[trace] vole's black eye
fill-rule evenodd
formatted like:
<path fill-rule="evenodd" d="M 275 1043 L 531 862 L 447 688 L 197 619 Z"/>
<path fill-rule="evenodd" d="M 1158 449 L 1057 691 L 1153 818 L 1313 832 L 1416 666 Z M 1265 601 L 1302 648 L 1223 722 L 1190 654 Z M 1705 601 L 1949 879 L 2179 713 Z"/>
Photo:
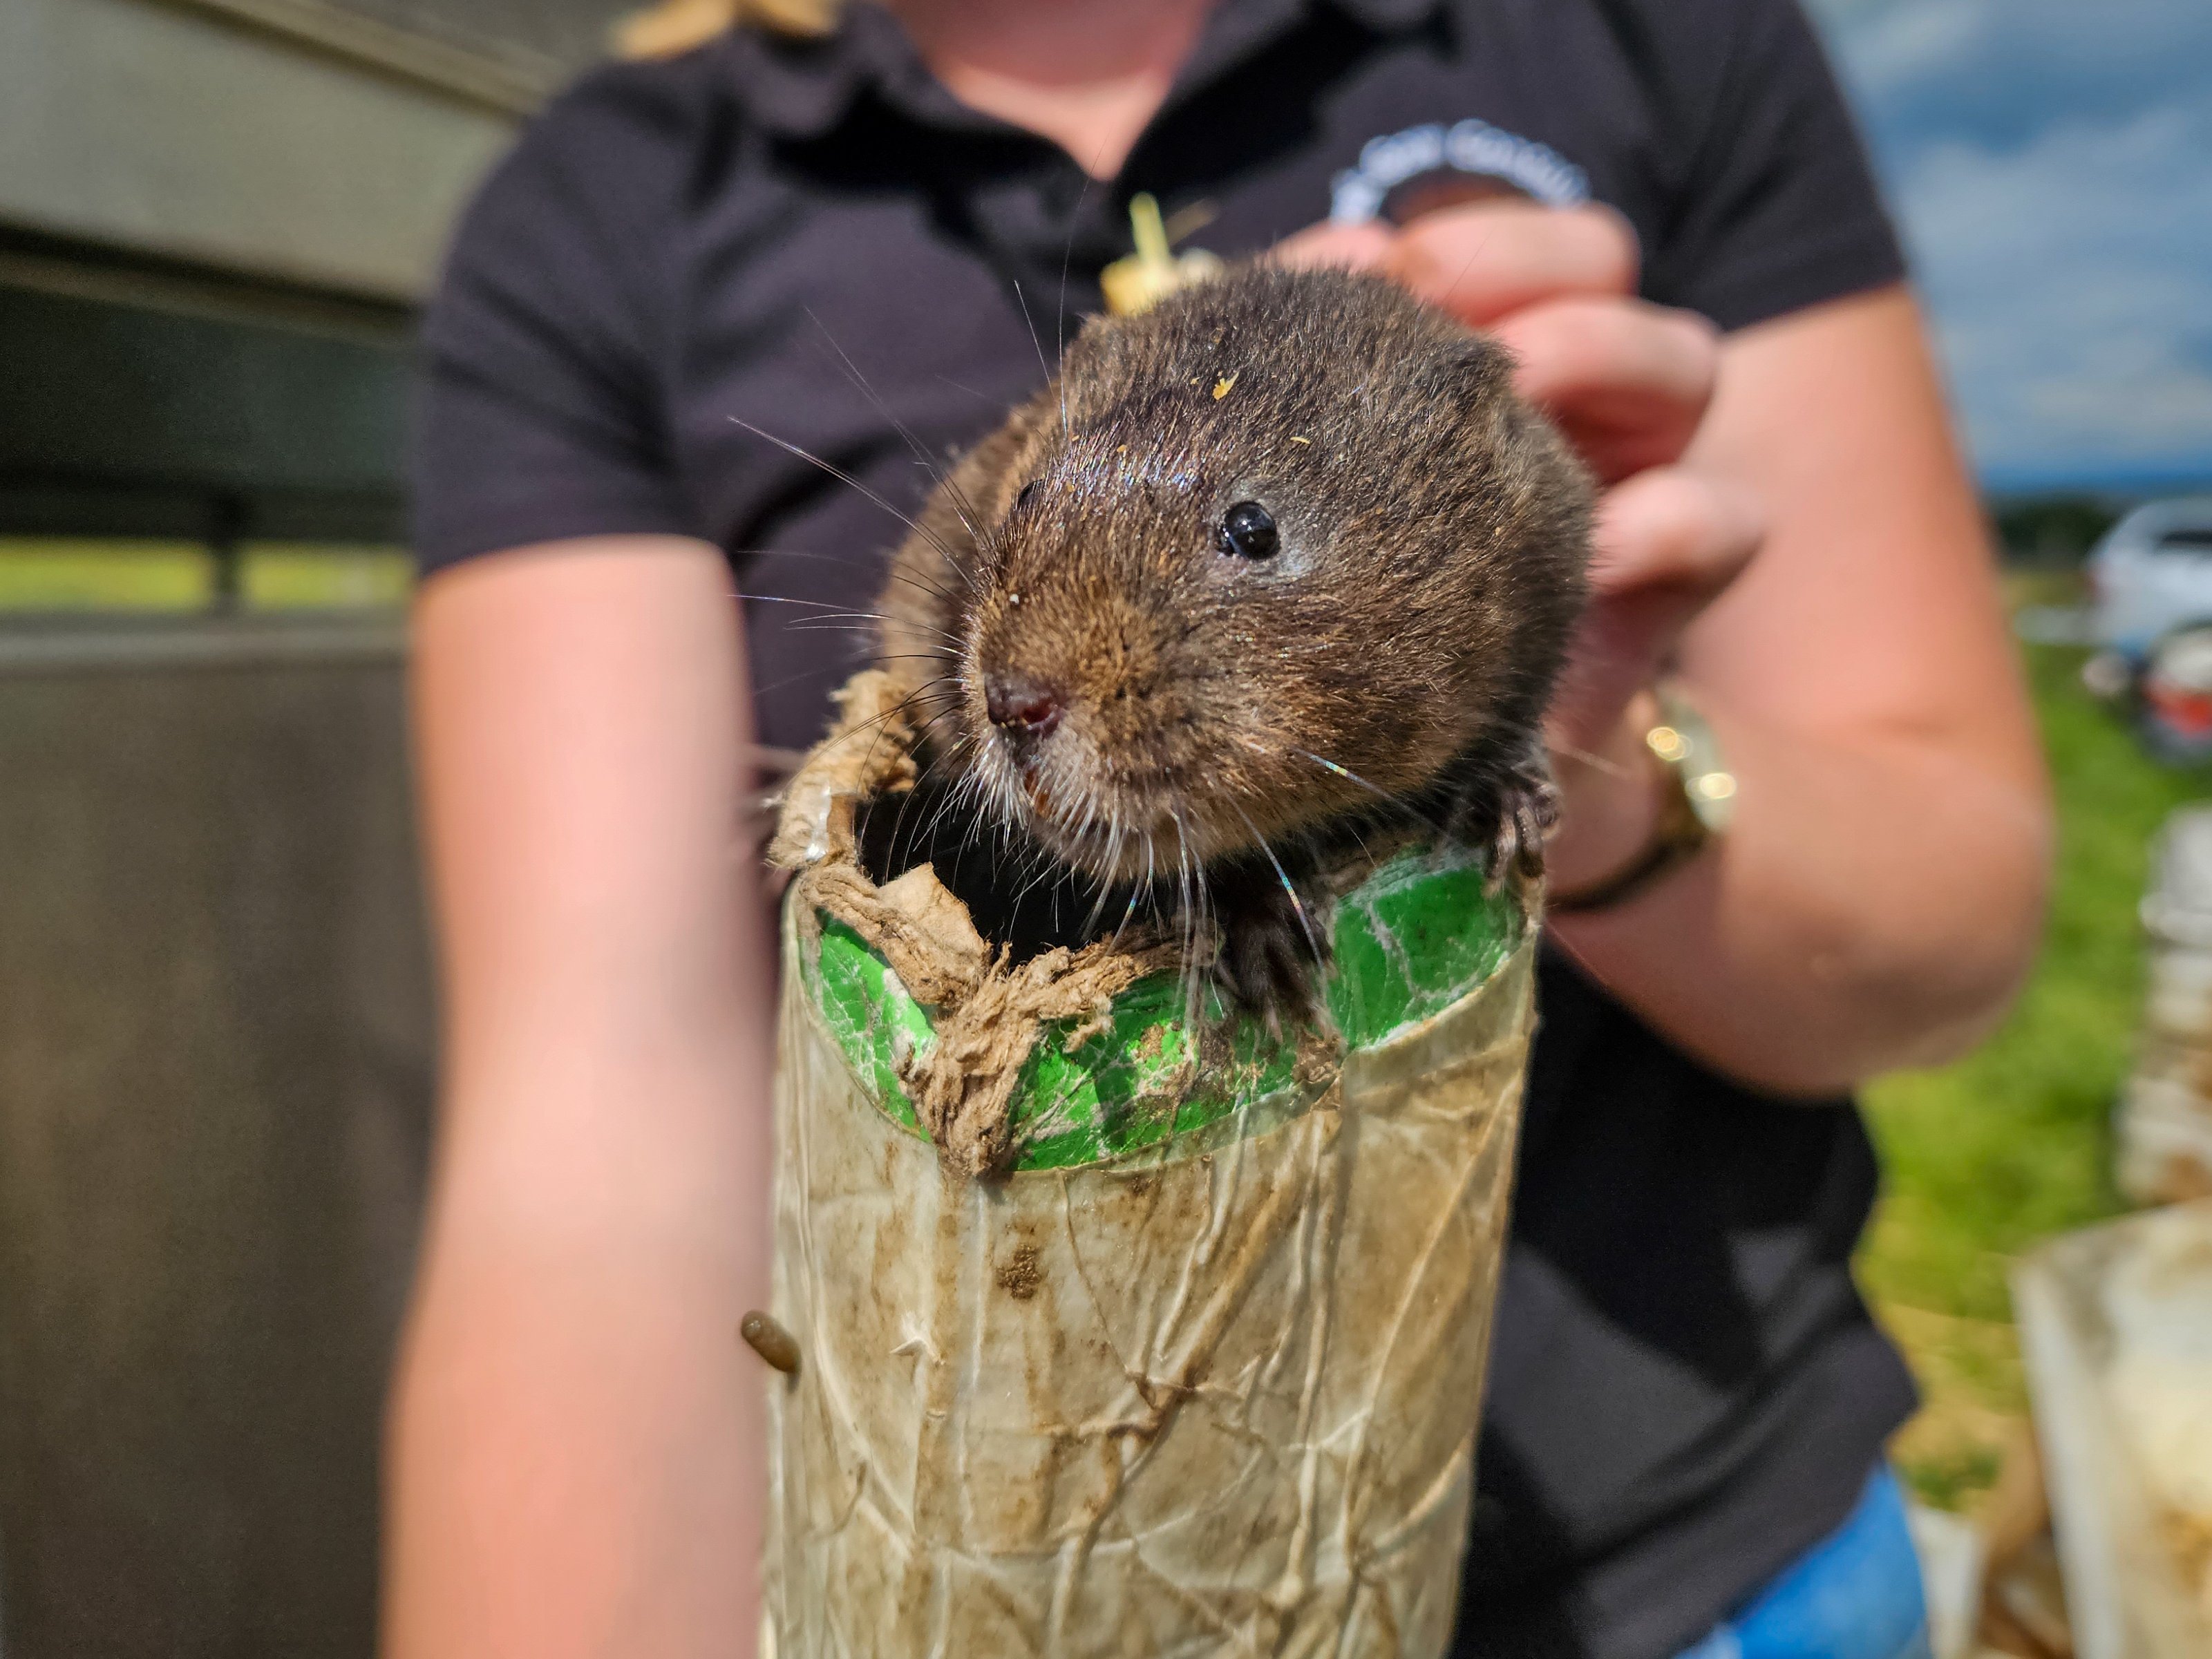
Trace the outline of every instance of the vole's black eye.
<path fill-rule="evenodd" d="M 1279 550 L 1279 538 L 1275 521 L 1267 509 L 1257 501 L 1247 501 L 1232 505 L 1224 514 L 1217 536 L 1222 550 L 1247 559 L 1261 560 L 1271 557 Z"/>
<path fill-rule="evenodd" d="M 1030 505 L 1042 483 L 1042 478 L 1035 478 L 1023 485 L 1018 493 L 1013 505 L 1016 510 L 1025 508 Z"/>

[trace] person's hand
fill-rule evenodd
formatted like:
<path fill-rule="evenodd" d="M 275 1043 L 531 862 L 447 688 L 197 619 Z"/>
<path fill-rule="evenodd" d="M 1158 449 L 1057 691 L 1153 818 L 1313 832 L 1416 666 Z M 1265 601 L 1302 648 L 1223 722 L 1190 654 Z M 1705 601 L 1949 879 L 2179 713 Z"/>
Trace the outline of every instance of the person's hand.
<path fill-rule="evenodd" d="M 1547 722 L 1567 811 L 1547 860 L 1556 885 L 1569 891 L 1620 868 L 1644 842 L 1656 805 L 1640 739 L 1652 716 L 1644 692 L 1663 668 L 1683 630 L 1745 568 L 1762 538 L 1759 506 L 1736 489 L 1680 465 L 1712 396 L 1718 362 L 1717 334 L 1704 319 L 1636 298 L 1639 251 L 1626 220 L 1601 206 L 1559 210 L 1522 203 L 1489 202 L 1427 213 L 1406 228 L 1320 226 L 1282 244 L 1276 257 L 1293 264 L 1339 264 L 1382 273 L 1498 339 L 1515 356 L 1518 388 L 1557 423 L 1601 485 L 1588 605 L 1570 668 Z"/>

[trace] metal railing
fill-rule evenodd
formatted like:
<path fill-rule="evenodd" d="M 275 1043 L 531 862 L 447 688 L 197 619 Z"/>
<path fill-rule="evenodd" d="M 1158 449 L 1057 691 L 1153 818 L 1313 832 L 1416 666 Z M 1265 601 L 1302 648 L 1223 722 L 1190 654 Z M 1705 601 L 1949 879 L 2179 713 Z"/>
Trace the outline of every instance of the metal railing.
<path fill-rule="evenodd" d="M 502 113 L 527 114 L 597 53 L 612 21 L 632 6 L 621 0 L 530 0 L 526 5 L 394 3 L 392 0 L 166 0 L 166 3 L 204 12 Z"/>

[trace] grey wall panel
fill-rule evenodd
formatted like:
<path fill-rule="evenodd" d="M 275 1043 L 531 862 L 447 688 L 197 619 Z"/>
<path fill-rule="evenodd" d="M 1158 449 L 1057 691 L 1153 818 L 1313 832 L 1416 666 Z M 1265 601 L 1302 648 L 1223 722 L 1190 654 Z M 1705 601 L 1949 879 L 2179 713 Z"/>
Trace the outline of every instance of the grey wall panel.
<path fill-rule="evenodd" d="M 88 480 L 191 482 L 209 489 L 380 493 L 397 500 L 402 483 L 409 357 L 404 346 L 382 346 L 222 320 L 184 316 L 0 287 L 0 361 L 8 366 L 0 392 L 0 477 L 25 475 Z"/>
<path fill-rule="evenodd" d="M 453 215 L 513 136 L 512 118 L 308 51 L 268 33 L 143 0 L 5 0 L 0 18 L 0 221 L 322 286 L 401 299 L 420 295 L 431 278 Z"/>
<path fill-rule="evenodd" d="M 378 1416 L 420 1199 L 431 1082 L 431 1012 L 402 738 L 400 668 L 388 635 L 300 639 L 210 624 L 90 647 L 52 635 L 10 656 L 0 635 L 0 1591 L 9 1659 L 198 1659 L 370 1655 L 374 1643 Z"/>

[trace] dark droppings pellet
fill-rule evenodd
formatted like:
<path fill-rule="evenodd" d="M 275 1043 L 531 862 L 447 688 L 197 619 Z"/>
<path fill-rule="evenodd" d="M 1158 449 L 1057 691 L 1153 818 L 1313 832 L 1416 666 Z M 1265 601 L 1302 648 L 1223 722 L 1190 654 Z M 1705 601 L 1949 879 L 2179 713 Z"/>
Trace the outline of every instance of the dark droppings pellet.
<path fill-rule="evenodd" d="M 757 1310 L 747 1313 L 740 1322 L 739 1334 L 765 1363 L 784 1375 L 796 1375 L 800 1368 L 800 1351 L 795 1337 L 769 1315 Z"/>

